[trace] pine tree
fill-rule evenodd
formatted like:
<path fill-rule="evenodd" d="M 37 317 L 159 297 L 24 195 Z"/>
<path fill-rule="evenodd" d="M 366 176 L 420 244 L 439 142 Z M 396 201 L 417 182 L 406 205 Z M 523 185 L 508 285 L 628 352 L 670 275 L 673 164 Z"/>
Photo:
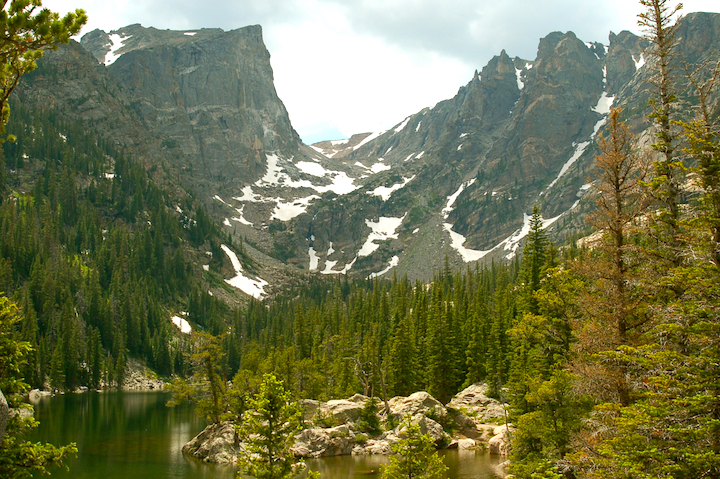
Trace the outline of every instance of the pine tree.
<path fill-rule="evenodd" d="M 24 402 L 23 397 L 29 388 L 20 374 L 25 355 L 31 350 L 29 343 L 16 340 L 16 328 L 21 319 L 16 305 L 4 296 L 0 296 L 0 476 L 11 479 L 28 477 L 34 472 L 44 474 L 49 465 L 62 465 L 63 460 L 78 452 L 74 444 L 55 448 L 52 444 L 32 443 L 22 438 L 38 424 L 31 415 L 17 414 L 8 417 L 8 407 L 32 412 L 32 406 Z"/>
<path fill-rule="evenodd" d="M 532 215 L 530 219 L 530 229 L 526 238 L 522 258 L 522 265 L 520 269 L 521 291 L 519 305 L 522 311 L 526 311 L 537 315 L 537 302 L 533 295 L 534 292 L 539 289 L 543 271 L 546 266 L 549 243 L 547 236 L 543 228 L 543 220 L 538 207 L 534 204 Z"/>
<path fill-rule="evenodd" d="M 179 377 L 168 385 L 168 389 L 173 393 L 172 399 L 167 402 L 168 406 L 174 406 L 185 401 L 189 401 L 196 404 L 196 411 L 198 415 L 213 423 L 217 424 L 232 417 L 234 413 L 229 409 L 228 387 L 223 370 L 225 355 L 221 347 L 222 337 L 217 337 L 203 332 L 193 332 L 193 341 L 196 345 L 196 350 L 189 358 L 194 370 L 193 375 L 189 382 Z"/>
<path fill-rule="evenodd" d="M 294 442 L 295 434 L 301 430 L 302 412 L 298 404 L 290 400 L 290 394 L 273 374 L 265 374 L 258 394 L 249 401 L 249 408 L 243 416 L 243 423 L 237 427 L 238 435 L 244 440 L 247 454 L 239 458 L 238 465 L 243 473 L 259 479 L 291 479 L 303 463 L 297 461 L 290 449 Z"/>
<path fill-rule="evenodd" d="M 433 439 L 428 434 L 422 434 L 419 424 L 413 421 L 412 416 L 405 416 L 400 428 L 404 437 L 390 446 L 394 455 L 390 455 L 390 462 L 382 467 L 382 479 L 439 479 L 444 477 L 447 467 L 437 453 Z"/>
<path fill-rule="evenodd" d="M 78 33 L 87 20 L 85 12 L 79 9 L 73 13 L 69 13 L 61 19 L 58 14 L 42 7 L 41 2 L 37 1 L 19 1 L 3 4 L 0 26 L 1 35 L 0 62 L 5 68 L 0 69 L 0 135 L 4 135 L 10 112 L 8 101 L 21 76 L 35 69 L 37 60 L 41 57 L 44 49 L 55 48 L 58 43 L 68 43 L 71 36 Z"/>
<path fill-rule="evenodd" d="M 658 130 L 656 134 L 657 140 L 653 147 L 661 156 L 654 163 L 654 177 L 648 185 L 653 196 L 660 204 L 659 213 L 650 219 L 654 222 L 653 234 L 657 243 L 657 254 L 676 266 L 680 264 L 680 188 L 683 165 L 676 152 L 677 148 L 678 134 L 675 126 L 677 97 L 676 82 L 673 72 L 675 68 L 678 24 L 675 17 L 682 7 L 682 3 L 673 6 L 671 0 L 640 0 L 641 5 L 647 9 L 638 15 L 638 24 L 645 30 L 645 38 L 653 46 L 645 52 L 652 57 L 649 67 L 652 72 L 653 97 L 650 102 L 653 111 L 650 115 Z"/>

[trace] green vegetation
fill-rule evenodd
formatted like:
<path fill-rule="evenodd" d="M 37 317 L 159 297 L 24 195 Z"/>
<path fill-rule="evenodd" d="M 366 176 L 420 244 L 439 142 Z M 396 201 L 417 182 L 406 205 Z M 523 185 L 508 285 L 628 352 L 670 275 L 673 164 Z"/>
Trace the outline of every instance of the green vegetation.
<path fill-rule="evenodd" d="M 226 240 L 204 211 L 189 197 L 177 197 L 158 186 L 144 169 L 108 143 L 87 132 L 81 125 L 63 122 L 47 111 L 30 111 L 16 103 L 7 129 L 18 137 L 14 143 L 4 142 L 4 166 L 9 172 L 0 183 L 3 199 L 0 205 L 0 287 L 21 306 L 23 313 L 22 336 L 34 349 L 22 373 L 33 388 L 49 384 L 56 389 L 71 390 L 79 386 L 97 387 L 122 383 L 127 357 L 141 358 L 160 374 L 187 373 L 184 355 L 190 344 L 177 338 L 169 319 L 176 311 L 187 310 L 190 322 L 216 335 L 226 327 L 220 317 L 230 313 L 227 305 L 209 296 L 198 267 L 188 259 L 214 250 L 213 261 L 222 263 L 224 256 L 218 245 Z"/>
<path fill-rule="evenodd" d="M 510 420 L 518 429 L 513 435 L 511 471 L 518 477 L 720 478 L 720 146 L 717 109 L 713 103 L 720 65 L 689 66 L 691 92 L 678 92 L 672 76 L 675 9 L 662 0 L 641 0 L 648 9 L 641 17 L 657 57 L 652 119 L 659 131 L 651 162 L 644 159 L 618 110 L 611 111 L 606 136 L 599 137 L 595 180 L 596 210 L 588 219 L 601 236 L 595 242 L 556 250 L 544 232 L 539 208 L 535 207 L 521 261 L 451 271 L 446 265 L 428 284 L 401 278 L 373 281 L 313 277 L 290 286 L 269 302 L 254 300 L 234 309 L 208 293 L 207 282 L 225 286 L 218 278 L 225 256 L 219 245 L 231 243 L 191 196 L 168 192 L 143 168 L 110 143 L 45 111 L 32 111 L 17 102 L 6 128 L 17 140 L 3 143 L 0 187 L 0 286 L 19 307 L 3 296 L 0 301 L 0 387 L 15 408 L 28 385 L 68 390 L 121 384 L 129 356 L 141 359 L 161 374 L 182 376 L 173 383 L 174 401 L 192 400 L 209 423 L 244 418 L 240 431 L 259 460 L 246 462 L 242 469 L 260 478 L 290 477 L 296 468 L 288 446 L 300 426 L 300 412 L 290 397 L 325 399 L 381 392 L 384 398 L 426 389 L 443 403 L 470 383 L 487 382 L 488 394 L 510 403 Z M 0 444 L 0 472 L 13 478 L 20 466 L 41 471 L 74 450 L 22 443 L 17 433 L 33 425 L 16 414 Z M 407 418 L 404 438 L 383 477 L 436 477 L 442 468 L 427 437 Z M 459 202 L 453 214 L 461 231 L 485 215 L 516 215 L 519 202 L 489 195 L 481 203 Z M 380 431 L 375 400 L 368 400 L 361 416 L 359 442 Z M 697 95 L 697 115 L 681 121 L 673 108 L 676 95 Z M 184 309 L 197 332 L 188 337 L 176 333 L 167 318 Z M 284 224 L 275 223 L 274 253 L 281 259 L 289 255 Z M 84 17 L 78 13 L 63 20 L 46 15 L 47 20 L 72 31 Z M 194 258 L 213 252 L 208 273 L 202 272 Z M 36 3 L 14 2 L 13 8 L 35 9 Z M 236 248 L 249 270 L 253 267 L 241 246 Z M 694 183 L 691 193 L 679 188 L 689 179 Z M 409 217 L 418 219 L 425 212 L 416 206 Z"/>
<path fill-rule="evenodd" d="M 390 462 L 382 468 L 382 479 L 438 479 L 443 477 L 448 468 L 437 453 L 433 439 L 428 434 L 422 434 L 419 424 L 413 421 L 411 416 L 406 416 L 401 424 L 401 428 L 403 437 L 398 442 L 391 445 L 393 455 L 390 456 Z"/>
<path fill-rule="evenodd" d="M 244 441 L 247 454 L 239 457 L 239 467 L 243 473 L 259 479 L 291 479 L 304 464 L 296 460 L 290 449 L 293 444 L 295 434 L 302 429 L 302 411 L 297 403 L 290 400 L 290 393 L 284 389 L 282 382 L 270 373 L 263 377 L 258 394 L 249 401 L 249 408 L 244 414 L 242 424 L 237 427 L 238 434 Z M 312 474 L 311 477 L 319 477 Z"/>
<path fill-rule="evenodd" d="M 6 125 L 10 116 L 9 98 L 22 76 L 36 68 L 36 61 L 41 58 L 44 50 L 54 48 L 60 43 L 68 43 L 71 36 L 76 35 L 87 21 L 87 17 L 84 11 L 80 9 L 68 14 L 61 19 L 58 14 L 42 7 L 41 0 L 17 0 L 10 2 L 4 2 L 0 14 L 0 76 L 0 136 L 4 135 Z"/>
<path fill-rule="evenodd" d="M 58 447 L 51 444 L 35 443 L 23 440 L 23 436 L 38 424 L 32 416 L 32 407 L 22 399 L 30 388 L 23 380 L 21 370 L 26 358 L 32 351 L 29 343 L 18 339 L 17 326 L 22 320 L 16 305 L 4 296 L 0 296 L 0 475 L 5 478 L 13 478 L 29 477 L 34 473 L 45 474 L 50 465 L 62 465 L 65 458 L 78 452 L 74 444 Z M 14 410 L 15 414 L 9 414 L 8 408 Z"/>

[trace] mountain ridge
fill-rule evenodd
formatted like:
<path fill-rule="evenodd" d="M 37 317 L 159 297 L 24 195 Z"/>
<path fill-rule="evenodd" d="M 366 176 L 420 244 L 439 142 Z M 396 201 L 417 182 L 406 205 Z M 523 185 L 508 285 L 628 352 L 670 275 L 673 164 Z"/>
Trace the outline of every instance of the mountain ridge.
<path fill-rule="evenodd" d="M 518 252 L 533 204 L 539 204 L 554 240 L 559 241 L 586 229 L 582 217 L 592 206 L 586 201 L 596 141 L 611 106 L 625 106 L 634 132 L 650 142 L 651 132 L 642 114 L 647 108 L 647 75 L 644 40 L 631 32 L 609 33 L 608 45 L 582 42 L 573 32 L 552 32 L 539 41 L 536 59 L 511 58 L 504 50 L 490 60 L 454 97 L 410 115 L 386 132 L 355 135 L 346 141 L 321 142 L 310 146 L 302 144 L 274 87 L 272 70 L 259 25 L 229 31 L 210 29 L 173 32 L 133 25 L 111 32 L 91 31 L 81 40 L 96 62 L 92 69 L 75 45 L 48 53 L 40 66 L 82 63 L 87 77 L 65 82 L 64 88 L 83 92 L 97 103 L 97 109 L 78 110 L 80 116 L 143 157 L 146 166 L 201 200 L 226 233 L 243 240 L 275 268 L 329 274 L 347 273 L 367 278 L 394 272 L 425 280 L 447 260 L 455 268 L 472 261 L 509 260 Z M 720 14 L 689 14 L 679 28 L 682 54 L 695 61 L 719 51 Z M 68 115 L 76 114 L 77 97 L 51 94 L 50 77 L 39 74 L 25 82 L 20 94 L 63 107 Z M 119 128 L 109 123 L 110 111 L 120 111 Z"/>

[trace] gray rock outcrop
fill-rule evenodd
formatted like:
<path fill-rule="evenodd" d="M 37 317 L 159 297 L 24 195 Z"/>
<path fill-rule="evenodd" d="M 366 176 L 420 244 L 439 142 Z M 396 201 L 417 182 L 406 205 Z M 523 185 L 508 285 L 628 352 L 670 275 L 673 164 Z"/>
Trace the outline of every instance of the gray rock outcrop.
<path fill-rule="evenodd" d="M 509 452 L 511 436 L 514 429 L 506 425 L 496 426 L 493 432 L 493 437 L 488 442 L 488 449 L 490 454 L 499 455 L 508 455 Z"/>
<path fill-rule="evenodd" d="M 348 399 L 332 400 L 321 403 L 316 413 L 321 416 L 332 418 L 333 424 L 345 424 L 349 422 L 354 422 L 358 419 L 368 397 L 360 394 L 356 394 Z"/>
<path fill-rule="evenodd" d="M 414 417 L 418 415 L 438 417 L 443 419 L 447 417 L 447 410 L 440 402 L 428 393 L 424 391 L 420 391 L 405 397 L 394 397 L 388 401 L 389 408 L 394 421 L 399 422 L 408 414 Z"/>
<path fill-rule="evenodd" d="M 297 457 L 312 458 L 352 454 L 355 444 L 356 433 L 346 424 L 330 428 L 317 428 L 305 429 L 299 433 L 292 450 Z"/>
<path fill-rule="evenodd" d="M 204 430 L 183 446 L 182 452 L 205 462 L 224 464 L 237 462 L 238 455 L 244 451 L 236 433 L 234 424 L 230 422 L 224 422 L 219 424 L 214 424 L 207 426 Z"/>
<path fill-rule="evenodd" d="M 484 422 L 504 420 L 506 416 L 505 407 L 501 402 L 486 395 L 488 387 L 483 383 L 475 383 L 459 393 L 448 403 L 448 407 L 455 409 L 464 413 L 479 422 Z"/>

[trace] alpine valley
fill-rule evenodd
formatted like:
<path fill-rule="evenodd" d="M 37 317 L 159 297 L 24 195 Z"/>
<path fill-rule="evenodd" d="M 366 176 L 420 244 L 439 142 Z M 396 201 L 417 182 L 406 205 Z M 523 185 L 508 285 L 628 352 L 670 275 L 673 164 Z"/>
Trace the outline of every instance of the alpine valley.
<path fill-rule="evenodd" d="M 370 277 L 395 274 L 428 281 L 439 267 L 514 258 L 529 227 L 530 211 L 537 204 L 551 238 L 558 243 L 587 231 L 584 217 L 593 204 L 587 200 L 598 135 L 602 133 L 611 106 L 622 106 L 635 134 L 646 144 L 652 142 L 648 113 L 648 79 L 643 39 L 627 31 L 609 34 L 608 44 L 587 43 L 570 33 L 553 32 L 540 40 L 536 59 L 523 59 L 500 52 L 451 98 L 400 120 L 390 131 L 358 134 L 347 140 L 303 145 L 274 86 L 269 54 L 263 43 L 261 26 L 250 26 L 236 30 L 162 31 L 134 24 L 113 32 L 91 31 L 78 42 L 46 53 L 37 70 L 22 80 L 17 97 L 26 108 L 50 108 L 66 121 L 80 121 L 85 127 L 141 162 L 157 180 L 201 202 L 225 234 L 242 243 L 254 264 L 254 274 L 247 273 L 234 256 L 224 275 L 243 291 L 256 297 L 268 296 L 302 272 Z M 679 32 L 680 56 L 692 63 L 716 56 L 720 48 L 720 14 L 696 13 L 683 17 Z"/>

